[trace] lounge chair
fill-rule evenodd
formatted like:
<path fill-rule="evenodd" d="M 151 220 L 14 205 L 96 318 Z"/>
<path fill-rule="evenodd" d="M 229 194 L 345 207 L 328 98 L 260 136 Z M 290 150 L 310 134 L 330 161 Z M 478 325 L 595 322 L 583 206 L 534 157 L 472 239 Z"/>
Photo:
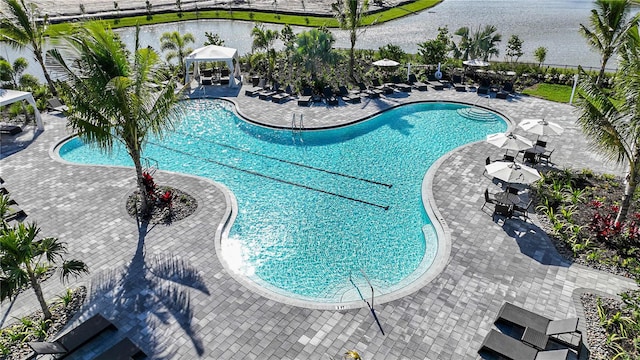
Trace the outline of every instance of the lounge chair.
<path fill-rule="evenodd" d="M 287 86 L 284 92 L 281 92 L 274 95 L 271 98 L 272 101 L 278 103 L 282 103 L 288 101 L 293 95 L 292 89 L 290 85 L 287 85 Z"/>
<path fill-rule="evenodd" d="M 110 328 L 117 329 L 114 325 L 100 314 L 97 314 L 86 320 L 71 330 L 52 342 L 28 342 L 28 346 L 38 355 L 45 354 L 59 354 L 57 358 L 62 358 L 80 347 L 106 330 Z"/>
<path fill-rule="evenodd" d="M 52 98 L 47 100 L 48 105 L 47 108 L 53 111 L 64 112 L 68 111 L 68 107 L 62 103 L 60 99 L 58 98 Z"/>
<path fill-rule="evenodd" d="M 493 212 L 494 219 L 496 215 L 505 217 L 507 219 L 511 218 L 513 214 L 513 206 L 511 205 L 504 204 L 500 203 L 495 204 L 494 214 Z"/>
<path fill-rule="evenodd" d="M 356 94 L 349 93 L 349 92 L 345 86 L 342 85 L 338 87 L 339 91 L 339 94 L 344 102 L 353 104 L 362 102 L 361 101 L 361 99 L 360 95 Z"/>
<path fill-rule="evenodd" d="M 374 79 L 372 82 L 373 87 L 378 90 L 382 92 L 383 94 L 388 95 L 393 94 L 394 90 L 391 87 L 381 83 L 378 79 Z"/>
<path fill-rule="evenodd" d="M 223 85 L 228 85 L 230 80 L 230 72 L 228 68 L 223 68 L 221 71 L 220 80 L 220 84 Z"/>
<path fill-rule="evenodd" d="M 578 328 L 579 318 L 572 318 L 561 320 L 553 320 L 507 302 L 505 302 L 501 308 L 494 323 L 505 323 L 523 328 L 532 328 L 547 335 L 556 335 L 570 333 L 579 333 Z"/>
<path fill-rule="evenodd" d="M 382 91 L 378 89 L 373 89 L 367 88 L 365 84 L 361 82 L 358 85 L 361 94 L 365 94 L 368 97 L 372 99 L 379 98 L 382 93 Z"/>
<path fill-rule="evenodd" d="M 258 83 L 257 86 L 250 89 L 245 90 L 245 95 L 253 97 L 253 96 L 257 96 L 259 92 L 263 91 L 265 88 L 266 83 L 265 79 L 261 78 Z"/>
<path fill-rule="evenodd" d="M 403 83 L 397 75 L 394 75 L 392 79 L 393 85 L 391 85 L 401 92 L 411 92 L 412 86 L 404 83 Z"/>
<path fill-rule="evenodd" d="M 279 85 L 276 81 L 272 89 L 265 89 L 257 93 L 259 99 L 264 100 L 270 100 L 272 96 L 277 94 L 280 92 Z"/>
<path fill-rule="evenodd" d="M 136 345 L 128 338 L 125 338 L 120 341 L 93 359 L 94 360 L 123 360 L 136 359 L 146 357 L 146 354 Z"/>
<path fill-rule="evenodd" d="M 206 86 L 213 85 L 213 73 L 211 69 L 206 69 L 202 71 L 201 80 L 200 79 L 201 84 Z"/>
<path fill-rule="evenodd" d="M 311 88 L 309 87 L 304 87 L 301 95 L 299 99 L 298 100 L 298 105 L 301 106 L 309 106 L 311 103 L 313 99 L 313 92 Z"/>
<path fill-rule="evenodd" d="M 338 105 L 339 103 L 338 99 L 334 96 L 333 92 L 330 87 L 326 86 L 323 90 L 323 95 L 327 104 L 328 105 L 332 106 L 333 105 Z"/>
<path fill-rule="evenodd" d="M 436 79 L 435 75 L 429 73 L 427 78 L 429 85 L 430 85 L 436 90 L 444 90 L 444 84 L 437 79 Z"/>
<path fill-rule="evenodd" d="M 428 84 L 418 81 L 415 74 L 410 74 L 408 83 L 416 89 L 420 91 L 426 91 L 428 88 Z"/>
<path fill-rule="evenodd" d="M 500 356 L 501 358 L 513 360 L 566 360 L 569 356 L 569 349 L 555 350 L 545 350 L 539 351 L 533 347 L 528 345 L 521 341 L 501 333 L 491 328 L 489 333 L 485 338 L 479 352 L 488 352 Z"/>
<path fill-rule="evenodd" d="M 21 127 L 17 125 L 7 124 L 0 124 L 0 134 L 4 135 L 8 135 L 12 136 L 22 132 L 22 128 Z"/>
<path fill-rule="evenodd" d="M 456 91 L 461 92 L 465 92 L 467 91 L 466 84 L 465 86 L 462 82 L 462 77 L 459 75 L 454 74 L 452 77 L 452 83 Z"/>

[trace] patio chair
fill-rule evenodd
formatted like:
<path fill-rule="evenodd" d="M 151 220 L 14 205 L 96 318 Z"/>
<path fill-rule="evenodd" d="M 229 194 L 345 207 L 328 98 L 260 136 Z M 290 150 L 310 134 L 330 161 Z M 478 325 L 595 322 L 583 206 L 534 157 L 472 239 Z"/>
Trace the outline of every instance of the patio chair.
<path fill-rule="evenodd" d="M 271 89 L 266 89 L 259 92 L 258 91 L 258 95 L 259 99 L 264 100 L 270 100 L 272 96 L 279 93 L 280 92 L 279 83 L 275 82 L 273 88 Z"/>
<path fill-rule="evenodd" d="M 556 335 L 568 333 L 579 333 L 578 328 L 579 318 L 572 318 L 561 320 L 552 320 L 546 317 L 507 302 L 505 302 L 501 308 L 495 321 L 496 324 L 505 323 L 522 328 L 532 328 L 547 335 Z"/>
<path fill-rule="evenodd" d="M 125 338 L 120 341 L 93 359 L 94 360 L 123 360 L 136 359 L 146 357 L 146 354 L 136 345 L 128 338 Z"/>
<path fill-rule="evenodd" d="M 555 149 L 554 149 L 550 151 L 546 151 L 543 153 L 538 155 L 538 160 L 540 163 L 544 162 L 547 166 L 551 163 L 550 160 L 550 158 L 553 153 Z"/>
<path fill-rule="evenodd" d="M 342 85 L 341 84 L 338 88 L 339 90 L 339 94 L 344 102 L 353 104 L 361 102 L 361 98 L 358 94 L 354 94 L 350 93 L 346 87 Z"/>
<path fill-rule="evenodd" d="M 428 87 L 428 84 L 418 81 L 415 74 L 410 74 L 408 83 L 416 89 L 420 91 L 427 91 Z"/>
<path fill-rule="evenodd" d="M 536 141 L 535 146 L 539 146 L 545 148 L 546 148 L 547 145 L 547 141 L 537 140 Z"/>
<path fill-rule="evenodd" d="M 515 161 L 515 157 L 507 154 L 505 154 L 502 159 L 501 161 L 509 162 L 513 162 Z"/>
<path fill-rule="evenodd" d="M 201 78 L 201 85 L 213 85 L 213 71 L 210 69 L 206 69 L 202 71 Z"/>
<path fill-rule="evenodd" d="M 527 163 L 534 165 L 537 164 L 538 160 L 537 158 L 537 154 L 532 152 L 525 151 L 523 155 L 523 160 L 526 164 Z"/>
<path fill-rule="evenodd" d="M 481 208 L 481 210 L 488 204 L 492 204 L 496 205 L 500 203 L 499 202 L 496 198 L 492 196 L 494 194 L 490 194 L 488 188 L 486 188 L 484 194 L 484 202 Z"/>
<path fill-rule="evenodd" d="M 110 328 L 118 330 L 114 325 L 100 314 L 97 314 L 86 320 L 60 337 L 56 340 L 52 342 L 28 342 L 28 346 L 38 355 L 45 354 L 58 354 L 58 358 L 62 358 L 69 354 L 100 334 Z"/>
<path fill-rule="evenodd" d="M 503 204 L 499 202 L 495 204 L 495 207 L 493 215 L 495 217 L 496 215 L 500 216 L 504 216 L 507 219 L 511 218 L 513 214 L 513 206 L 511 205 Z"/>
<path fill-rule="evenodd" d="M 501 99 L 508 99 L 508 98 L 510 94 L 507 92 L 501 90 L 496 93 L 496 98 Z"/>
<path fill-rule="evenodd" d="M 223 68 L 221 71 L 220 80 L 220 84 L 223 85 L 228 85 L 230 80 L 230 72 L 228 68 Z"/>
<path fill-rule="evenodd" d="M 383 84 L 378 80 L 380 79 L 374 79 L 372 82 L 373 87 L 378 90 L 382 91 L 383 94 L 388 95 L 393 94 L 394 90 L 390 87 L 385 84 Z"/>
<path fill-rule="evenodd" d="M 327 104 L 328 105 L 332 106 L 333 105 L 337 105 L 339 104 L 338 100 L 333 94 L 333 92 L 330 87 L 329 88 L 328 86 L 323 89 L 323 95 Z"/>
<path fill-rule="evenodd" d="M 514 91 L 513 83 L 511 82 L 505 82 L 502 87 L 501 91 L 504 92 L 509 93 L 507 94 L 512 94 Z"/>
<path fill-rule="evenodd" d="M 12 136 L 18 134 L 22 132 L 22 127 L 18 125 L 6 124 L 0 124 L 0 134 L 4 135 L 8 135 Z"/>
<path fill-rule="evenodd" d="M 520 213 L 526 219 L 524 220 L 528 219 L 528 210 L 531 206 L 533 202 L 532 198 L 531 200 L 527 201 L 529 202 L 524 206 L 518 206 L 518 204 L 515 204 L 513 210 L 514 214 L 516 213 Z"/>
<path fill-rule="evenodd" d="M 553 350 L 538 350 L 533 347 L 528 345 L 521 341 L 499 332 L 491 328 L 489 333 L 485 338 L 478 353 L 485 352 L 497 355 L 501 358 L 512 360 L 565 360 L 569 358 L 569 349 Z"/>

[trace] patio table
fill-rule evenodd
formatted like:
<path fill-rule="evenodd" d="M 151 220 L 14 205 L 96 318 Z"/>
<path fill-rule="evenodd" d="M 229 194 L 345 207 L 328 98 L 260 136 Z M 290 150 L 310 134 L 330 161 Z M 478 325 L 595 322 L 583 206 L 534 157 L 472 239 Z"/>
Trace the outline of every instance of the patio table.
<path fill-rule="evenodd" d="M 495 194 L 495 199 L 500 202 L 507 205 L 512 205 L 519 204 L 521 201 L 519 195 L 511 193 L 507 191 Z"/>

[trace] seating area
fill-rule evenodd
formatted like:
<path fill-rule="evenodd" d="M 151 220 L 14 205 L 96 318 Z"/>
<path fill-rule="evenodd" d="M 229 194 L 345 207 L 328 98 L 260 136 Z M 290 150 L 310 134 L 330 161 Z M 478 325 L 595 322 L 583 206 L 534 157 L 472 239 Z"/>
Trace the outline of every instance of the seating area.
<path fill-rule="evenodd" d="M 543 359 L 550 360 L 561 360 L 568 359 L 570 353 L 574 353 L 574 358 L 580 359 L 588 352 L 584 346 L 581 333 L 578 329 L 579 318 L 571 318 L 560 320 L 553 320 L 505 301 L 493 323 L 498 327 L 508 331 L 510 335 L 492 329 L 485 339 L 478 353 L 490 353 L 498 355 L 502 358 L 515 360 L 526 359 L 539 360 Z"/>

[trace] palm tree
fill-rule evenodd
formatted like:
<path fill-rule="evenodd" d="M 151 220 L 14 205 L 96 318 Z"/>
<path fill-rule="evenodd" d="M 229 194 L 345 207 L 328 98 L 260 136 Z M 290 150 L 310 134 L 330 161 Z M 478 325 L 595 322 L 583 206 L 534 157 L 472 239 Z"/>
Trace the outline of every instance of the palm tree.
<path fill-rule="evenodd" d="M 39 240 L 35 240 L 41 231 L 34 222 L 28 225 L 19 222 L 18 226 L 0 229 L 0 301 L 14 297 L 25 286 L 31 286 L 35 293 L 44 315 L 44 319 L 50 319 L 52 315 L 46 303 L 40 284 L 42 276 L 52 270 L 60 271 L 61 281 L 66 281 L 70 275 L 78 276 L 84 273 L 88 273 L 88 268 L 84 262 L 77 260 L 64 260 L 63 255 L 67 253 L 66 245 L 55 238 L 50 237 Z M 54 266 L 59 261 L 63 261 L 61 266 Z"/>
<path fill-rule="evenodd" d="M 627 31 L 631 27 L 637 22 L 637 16 L 627 22 L 627 19 L 631 5 L 631 1 L 627 0 L 596 0 L 596 8 L 591 10 L 590 23 L 591 29 L 580 23 L 580 32 L 585 37 L 592 48 L 601 54 L 601 65 L 599 74 L 597 80 L 597 84 L 600 85 L 604 77 L 605 69 L 609 60 L 616 52 L 624 38 Z"/>
<path fill-rule="evenodd" d="M 629 31 L 621 45 L 619 53 L 620 57 L 620 63 L 615 81 L 616 99 L 612 99 L 608 94 L 581 69 L 581 80 L 579 84 L 581 92 L 581 99 L 578 104 L 580 112 L 578 123 L 595 148 L 610 159 L 619 164 L 627 163 L 628 172 L 624 194 L 615 222 L 625 222 L 640 175 L 640 114 L 637 107 L 640 102 L 640 37 L 637 26 L 633 26 Z"/>
<path fill-rule="evenodd" d="M 264 26 L 261 24 L 256 24 L 252 30 L 251 34 L 253 38 L 252 47 L 252 52 L 257 50 L 264 49 L 267 54 L 269 62 L 269 72 L 267 77 L 271 79 L 274 67 L 275 68 L 276 52 L 273 46 L 275 41 L 275 40 L 279 38 L 279 32 L 275 30 L 268 29 L 264 29 Z"/>
<path fill-rule="evenodd" d="M 481 59 L 487 62 L 491 57 L 499 55 L 498 44 L 501 40 L 501 34 L 496 33 L 497 29 L 494 25 L 487 25 L 481 30 L 479 26 L 476 31 L 472 32 L 468 27 L 460 27 L 454 34 L 461 37 L 459 45 L 452 44 L 452 50 L 455 58 L 464 60 L 471 59 Z"/>
<path fill-rule="evenodd" d="M 110 151 L 116 141 L 123 144 L 134 163 L 141 200 L 140 212 L 144 216 L 148 215 L 149 205 L 145 189 L 141 159 L 144 144 L 150 135 L 162 136 L 163 132 L 171 127 L 178 116 L 180 107 L 175 106 L 180 94 L 176 90 L 176 82 L 171 79 L 165 84 L 160 84 L 161 57 L 151 47 L 139 48 L 136 32 L 136 48 L 131 56 L 118 36 L 99 22 L 91 22 L 84 25 L 66 39 L 71 52 L 64 57 L 56 48 L 48 52 L 65 79 L 58 84 L 70 110 L 67 117 L 70 127 L 77 132 L 83 140 L 94 144 L 106 151 Z"/>
<path fill-rule="evenodd" d="M 168 51 L 166 58 L 167 62 L 171 62 L 174 58 L 178 60 L 178 65 L 176 69 L 177 73 L 181 74 L 183 69 L 185 57 L 194 50 L 191 48 L 187 47 L 187 44 L 196 42 L 194 37 L 190 32 L 183 35 L 176 31 L 172 32 L 167 32 L 163 33 L 160 39 L 161 49 L 162 52 Z"/>
<path fill-rule="evenodd" d="M 25 5 L 24 0 L 2 0 L 4 10 L 0 10 L 1 17 L 0 22 L 0 42 L 4 42 L 17 49 L 29 48 L 33 53 L 36 60 L 40 65 L 51 92 L 55 96 L 57 96 L 57 92 L 45 65 L 43 53 L 45 40 L 45 29 L 47 21 L 46 15 L 43 22 L 38 21 L 37 7 L 33 4 Z"/>
<path fill-rule="evenodd" d="M 349 70 L 349 76 L 352 80 L 354 78 L 353 74 L 355 59 L 355 46 L 357 38 L 357 30 L 363 25 L 362 20 L 368 9 L 368 0 L 363 0 L 362 3 L 358 0 L 339 0 L 331 5 L 336 18 L 339 23 L 341 28 L 349 31 L 350 37 Z"/>
<path fill-rule="evenodd" d="M 308 31 L 303 31 L 297 35 L 297 56 L 302 62 L 306 70 L 314 77 L 316 76 L 318 70 L 322 64 L 331 63 L 336 59 L 337 55 L 333 50 L 333 46 L 335 39 L 331 33 L 327 30 L 322 28 L 320 29 L 312 29 Z"/>

